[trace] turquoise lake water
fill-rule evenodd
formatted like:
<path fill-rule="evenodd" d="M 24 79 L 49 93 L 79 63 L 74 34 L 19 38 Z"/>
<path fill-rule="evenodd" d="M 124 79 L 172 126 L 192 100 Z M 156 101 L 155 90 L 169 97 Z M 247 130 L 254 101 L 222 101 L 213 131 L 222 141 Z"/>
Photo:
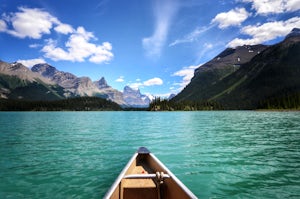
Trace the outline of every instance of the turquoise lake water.
<path fill-rule="evenodd" d="M 0 112 L 0 198 L 102 198 L 135 151 L 141 146 L 145 146 L 151 151 L 196 195 L 200 198 L 300 198 L 300 112 L 265 112 L 243 111 L 222 111 L 218 112 Z"/>

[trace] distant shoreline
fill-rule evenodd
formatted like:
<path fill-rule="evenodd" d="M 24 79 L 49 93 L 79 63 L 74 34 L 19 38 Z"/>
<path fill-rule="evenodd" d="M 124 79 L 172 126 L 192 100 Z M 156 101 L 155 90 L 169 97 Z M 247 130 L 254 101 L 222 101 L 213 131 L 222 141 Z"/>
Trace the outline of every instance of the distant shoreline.
<path fill-rule="evenodd" d="M 261 112 L 300 112 L 300 109 L 258 109 L 254 111 Z"/>
<path fill-rule="evenodd" d="M 81 97 L 77 98 L 71 98 L 59 100 L 51 101 L 29 101 L 25 100 L 5 99 L 0 99 L 0 111 L 138 111 L 161 112 L 171 112 L 184 111 L 188 112 L 192 111 L 246 111 L 269 112 L 300 112 L 300 108 L 288 108 L 286 109 L 282 108 L 276 109 L 272 108 L 268 109 L 225 109 L 221 106 L 215 103 L 215 104 L 200 103 L 196 106 L 192 104 L 183 104 L 183 107 L 177 106 L 177 108 L 174 104 L 166 105 L 168 104 L 162 105 L 152 104 L 148 107 L 123 107 L 111 101 L 102 98 L 94 97 Z"/>

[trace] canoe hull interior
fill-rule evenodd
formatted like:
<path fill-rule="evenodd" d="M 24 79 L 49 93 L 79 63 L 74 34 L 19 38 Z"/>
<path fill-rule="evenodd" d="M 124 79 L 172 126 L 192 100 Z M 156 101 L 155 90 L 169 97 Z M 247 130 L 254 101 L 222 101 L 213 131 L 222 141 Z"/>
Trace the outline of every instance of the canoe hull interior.
<path fill-rule="evenodd" d="M 175 175 L 170 172 L 154 155 L 150 153 L 137 153 L 133 156 L 115 182 L 106 196 L 105 199 L 172 199 L 198 198 L 190 192 L 175 176 Z M 146 176 L 154 176 L 156 173 L 156 177 L 143 177 Z M 163 178 L 162 176 L 166 176 L 168 177 Z M 158 179 L 157 175 L 161 177 Z M 128 177 L 133 175 L 133 177 Z M 159 172 L 158 174 L 155 172 Z"/>

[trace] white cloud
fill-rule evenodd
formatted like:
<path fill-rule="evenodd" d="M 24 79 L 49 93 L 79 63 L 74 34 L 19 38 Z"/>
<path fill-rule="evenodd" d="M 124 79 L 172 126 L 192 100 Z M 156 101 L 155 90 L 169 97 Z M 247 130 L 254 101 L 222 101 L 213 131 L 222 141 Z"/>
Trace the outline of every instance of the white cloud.
<path fill-rule="evenodd" d="M 240 26 L 242 22 L 244 22 L 251 14 L 246 11 L 245 8 L 237 8 L 233 9 L 228 12 L 224 12 L 217 14 L 213 20 L 212 19 L 212 23 L 216 23 L 220 24 L 217 26 L 222 29 L 224 29 L 231 26 Z"/>
<path fill-rule="evenodd" d="M 67 24 L 64 24 L 60 23 L 59 25 L 54 28 L 54 30 L 58 32 L 58 33 L 67 34 L 74 32 L 74 30 L 71 25 Z"/>
<path fill-rule="evenodd" d="M 155 77 L 156 78 L 153 78 L 143 82 L 143 85 L 146 86 L 161 85 L 163 84 L 163 80 L 159 78 Z"/>
<path fill-rule="evenodd" d="M 124 76 L 120 76 L 119 78 L 114 81 L 118 82 L 124 82 Z"/>
<path fill-rule="evenodd" d="M 72 57 L 68 54 L 70 53 L 64 51 L 63 49 L 56 47 L 56 41 L 55 41 L 51 39 L 47 40 L 47 45 L 44 46 L 42 50 L 45 54 L 44 56 L 53 60 L 56 61 L 62 60 L 73 61 Z"/>
<path fill-rule="evenodd" d="M 277 38 L 278 37 L 286 36 L 292 29 L 296 27 L 300 27 L 300 17 L 296 17 L 288 19 L 287 21 L 282 21 L 268 22 L 261 25 L 252 25 L 246 26 L 241 29 L 241 33 L 242 33 L 251 37 L 252 38 L 244 39 L 237 38 L 231 41 L 227 46 L 232 47 L 234 47 L 244 45 L 251 45 L 263 43 Z"/>
<path fill-rule="evenodd" d="M 172 74 L 172 76 L 177 76 L 182 77 L 182 81 L 179 83 L 175 83 L 175 85 L 179 85 L 180 86 L 179 90 L 182 90 L 186 85 L 190 83 L 190 81 L 194 75 L 194 70 L 202 65 L 201 63 L 201 65 L 193 66 L 184 67 L 180 70 Z"/>
<path fill-rule="evenodd" d="M 55 26 L 54 30 L 59 33 L 66 34 L 72 33 L 74 31 L 71 25 L 62 23 L 55 17 L 49 13 L 41 9 L 37 8 L 18 7 L 19 12 L 11 13 L 8 15 L 4 13 L 2 16 L 3 20 L 0 19 L 0 31 L 4 31 L 16 37 L 23 38 L 27 37 L 35 39 L 39 39 L 45 34 L 51 34 L 51 29 Z M 8 28 L 7 24 L 10 26 Z"/>
<path fill-rule="evenodd" d="M 19 7 L 17 12 L 9 14 L 2 14 L 2 19 L 0 19 L 0 32 L 5 32 L 16 37 L 23 38 L 41 39 L 43 35 L 50 34 L 53 30 L 61 34 L 69 35 L 68 40 L 63 47 L 59 47 L 56 41 L 50 38 L 45 40 L 47 43 L 41 50 L 46 58 L 49 58 L 55 61 L 63 60 L 76 62 L 74 61 L 82 62 L 88 59 L 88 61 L 95 63 L 106 63 L 113 59 L 112 46 L 109 42 L 104 42 L 100 45 L 90 42 L 98 40 L 93 33 L 86 31 L 83 27 L 79 27 L 75 30 L 71 25 L 60 22 L 58 19 L 42 9 Z M 31 44 L 29 48 L 36 48 L 40 46 L 36 44 Z"/>
<path fill-rule="evenodd" d="M 152 78 L 143 82 L 140 82 L 140 80 L 134 83 L 129 84 L 130 87 L 134 89 L 139 89 L 137 88 L 148 86 L 146 87 L 150 86 L 161 85 L 163 84 L 163 80 L 161 78 L 155 77 L 153 78 Z"/>
<path fill-rule="evenodd" d="M 10 34 L 16 37 L 23 38 L 27 37 L 35 39 L 39 39 L 41 38 L 43 34 L 50 34 L 53 24 L 57 24 L 59 23 L 58 19 L 49 14 L 49 13 L 37 8 L 30 9 L 32 8 L 19 7 L 19 12 L 14 13 L 5 16 L 5 21 L 13 27 L 10 30 L 7 26 L 5 31 L 9 34 Z"/>
<path fill-rule="evenodd" d="M 291 11 L 295 11 L 300 10 L 300 0 L 287 0 L 286 3 L 286 10 Z"/>
<path fill-rule="evenodd" d="M 298 10 L 300 9 L 300 0 L 243 0 L 243 2 L 248 2 L 252 3 L 252 9 L 256 10 L 257 14 L 263 15 L 280 13 L 297 11 Z"/>
<path fill-rule="evenodd" d="M 92 32 L 88 32 L 82 27 L 78 27 L 77 30 L 72 33 L 69 38 L 65 45 L 67 50 L 57 47 L 57 43 L 53 40 L 49 39 L 47 45 L 43 47 L 42 52 L 44 52 L 46 57 L 56 61 L 62 60 L 83 62 L 87 57 L 90 62 L 97 63 L 109 62 L 113 57 L 112 49 L 112 45 L 108 42 L 103 42 L 101 46 L 90 42 L 91 39 L 96 39 Z"/>
<path fill-rule="evenodd" d="M 31 67 L 37 64 L 46 63 L 46 62 L 45 60 L 41 58 L 38 58 L 36 59 L 23 60 L 19 60 L 16 62 L 23 64 L 25 66 L 30 68 Z"/>
<path fill-rule="evenodd" d="M 106 63 L 112 60 L 113 56 L 114 56 L 112 52 L 111 53 L 112 47 L 112 45 L 108 42 L 103 42 L 102 45 L 97 46 L 95 52 L 92 53 L 94 54 L 90 57 L 89 61 L 95 63 Z"/>
<path fill-rule="evenodd" d="M 166 40 L 169 30 L 170 25 L 178 9 L 178 4 L 176 0 L 156 0 L 155 3 L 154 13 L 155 17 L 155 29 L 153 35 L 142 40 L 143 46 L 146 51 L 147 56 L 152 57 L 159 57 L 162 49 L 165 44 Z"/>
<path fill-rule="evenodd" d="M 6 31 L 7 27 L 7 26 L 5 22 L 5 21 L 0 19 L 0 32 L 2 32 Z"/>

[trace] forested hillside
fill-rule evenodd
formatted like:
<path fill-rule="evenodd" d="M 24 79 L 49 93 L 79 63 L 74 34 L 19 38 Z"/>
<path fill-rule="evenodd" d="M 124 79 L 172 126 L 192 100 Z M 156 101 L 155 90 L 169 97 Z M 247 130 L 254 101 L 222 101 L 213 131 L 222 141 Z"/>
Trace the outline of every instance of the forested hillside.
<path fill-rule="evenodd" d="M 82 97 L 78 98 L 70 98 L 61 100 L 51 101 L 32 101 L 18 100 L 14 100 L 0 99 L 0 111 L 108 111 L 113 110 L 115 111 L 122 110 L 120 106 L 113 102 L 109 101 L 105 99 L 94 97 Z"/>

